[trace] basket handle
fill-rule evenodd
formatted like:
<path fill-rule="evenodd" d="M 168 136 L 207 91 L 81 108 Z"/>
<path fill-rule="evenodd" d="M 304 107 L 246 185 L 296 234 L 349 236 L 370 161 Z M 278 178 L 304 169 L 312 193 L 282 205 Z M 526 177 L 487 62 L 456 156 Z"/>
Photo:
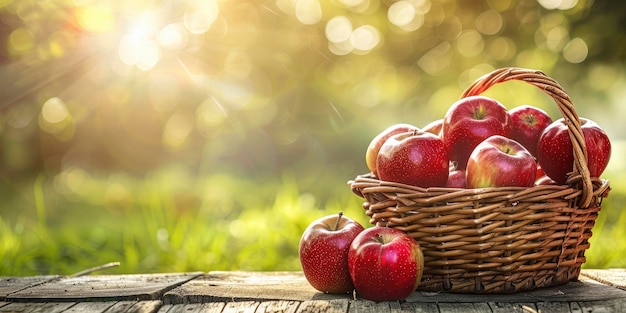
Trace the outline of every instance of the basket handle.
<path fill-rule="evenodd" d="M 496 84 L 512 80 L 517 80 L 526 82 L 539 88 L 547 94 L 552 97 L 561 113 L 568 128 L 569 136 L 573 146 L 574 161 L 572 178 L 578 174 L 582 177 L 582 193 L 579 205 L 581 207 L 588 207 L 592 201 L 593 195 L 593 187 L 587 163 L 587 154 L 586 145 L 581 126 L 579 117 L 577 114 L 570 98 L 558 82 L 551 78 L 541 71 L 515 67 L 509 67 L 495 70 L 479 78 L 470 85 L 462 94 L 462 98 L 481 94 L 492 86 Z"/>

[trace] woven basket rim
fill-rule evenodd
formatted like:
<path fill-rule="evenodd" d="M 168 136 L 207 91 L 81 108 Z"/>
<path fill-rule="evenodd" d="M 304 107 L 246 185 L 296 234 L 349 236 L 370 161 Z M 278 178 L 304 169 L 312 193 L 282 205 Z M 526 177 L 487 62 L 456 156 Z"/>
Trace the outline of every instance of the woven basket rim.
<path fill-rule="evenodd" d="M 551 190 L 556 193 L 563 192 L 571 193 L 572 189 L 578 191 L 577 193 L 572 193 L 571 198 L 579 197 L 583 192 L 576 186 L 580 186 L 576 183 L 582 180 L 582 175 L 572 176 L 565 185 L 550 184 L 544 185 L 536 185 L 529 187 L 519 187 L 509 186 L 502 187 L 468 188 L 434 187 L 422 187 L 389 181 L 380 180 L 373 173 L 369 172 L 364 174 L 358 175 L 353 179 L 347 181 L 347 184 L 357 196 L 362 197 L 361 189 L 366 187 L 371 189 L 376 187 L 383 188 L 384 192 L 388 192 L 396 193 L 400 199 L 402 194 L 419 193 L 430 195 L 430 200 L 434 202 L 443 200 L 434 197 L 431 195 L 446 195 L 446 197 L 472 196 L 476 200 L 490 196 L 494 193 L 506 193 L 512 201 L 527 194 Z M 592 188 L 591 197 L 606 198 L 610 189 L 610 180 L 598 177 L 590 178 Z M 588 207 L 588 205 L 580 207 Z"/>

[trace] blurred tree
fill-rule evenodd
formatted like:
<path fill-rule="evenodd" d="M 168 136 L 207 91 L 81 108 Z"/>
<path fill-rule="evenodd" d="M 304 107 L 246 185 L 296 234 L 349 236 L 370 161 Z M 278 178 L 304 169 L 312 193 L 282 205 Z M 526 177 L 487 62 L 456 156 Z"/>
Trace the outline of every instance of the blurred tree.
<path fill-rule="evenodd" d="M 141 174 L 168 163 L 177 162 L 206 173 L 218 171 L 265 176 L 290 168 L 313 176 L 327 166 L 341 167 L 346 174 L 363 170 L 360 153 L 371 137 L 392 122 L 402 121 L 422 125 L 441 116 L 471 80 L 495 68 L 507 66 L 537 67 L 555 77 L 585 103 L 601 102 L 608 107 L 614 99 L 614 83 L 624 81 L 623 67 L 626 54 L 626 4 L 604 0 L 560 0 L 454 1 L 450 0 L 352 1 L 198 1 L 145 3 L 141 1 L 110 3 L 95 1 L 62 1 L 54 3 L 27 0 L 3 2 L 0 12 L 0 99 L 2 170 L 6 177 L 47 171 L 53 174 L 71 166 L 105 171 L 120 170 Z M 593 115 L 596 119 L 611 121 L 609 116 Z M 580 110 L 586 114 L 598 114 L 585 107 Z M 534 100 L 534 96 L 523 96 L 521 100 Z"/>

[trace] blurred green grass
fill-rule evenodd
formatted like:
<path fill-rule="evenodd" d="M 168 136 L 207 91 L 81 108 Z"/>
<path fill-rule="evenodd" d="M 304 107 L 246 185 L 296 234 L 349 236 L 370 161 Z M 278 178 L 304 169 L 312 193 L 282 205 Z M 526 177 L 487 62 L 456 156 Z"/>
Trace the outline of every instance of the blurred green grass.
<path fill-rule="evenodd" d="M 346 188 L 336 191 L 338 195 L 323 200 L 313 192 L 303 191 L 294 176 L 287 173 L 275 181 L 268 181 L 263 184 L 230 176 L 217 175 L 195 180 L 179 167 L 169 167 L 142 179 L 116 174 L 99 177 L 75 173 L 68 175 L 84 175 L 80 178 L 81 194 L 63 195 L 57 191 L 59 182 L 42 174 L 5 195 L 1 210 L 4 214 L 0 218 L 0 276 L 55 274 L 67 275 L 110 262 L 120 262 L 121 266 L 105 270 L 107 274 L 228 270 L 300 270 L 297 250 L 299 239 L 305 227 L 316 218 L 341 211 L 369 227 L 368 219 L 361 206 L 361 199 L 351 193 L 347 185 L 326 182 L 327 186 Z M 626 231 L 620 226 L 626 224 L 626 216 L 620 206 L 626 199 L 623 187 L 614 187 L 599 216 L 585 266 L 591 268 L 626 267 L 621 248 L 626 247 Z M 626 186 L 616 177 L 618 186 Z"/>
<path fill-rule="evenodd" d="M 106 273 L 138 273 L 200 271 L 242 269 L 247 270 L 296 270 L 300 268 L 297 250 L 300 235 L 308 224 L 316 218 L 341 211 L 363 223 L 368 223 L 360 202 L 345 185 L 346 196 L 321 204 L 314 194 L 301 191 L 293 176 L 286 174 L 278 181 L 262 184 L 219 175 L 195 181 L 181 173 L 179 168 L 169 168 L 144 179 L 134 179 L 120 174 L 102 178 L 82 178 L 83 194 L 67 198 L 55 191 L 53 181 L 41 175 L 33 181 L 31 186 L 14 192 L 11 201 L 6 201 L 0 211 L 11 213 L 10 205 L 14 208 L 13 214 L 4 214 L 0 219 L 0 275 L 70 274 L 109 262 L 121 262 L 119 267 L 108 269 Z"/>

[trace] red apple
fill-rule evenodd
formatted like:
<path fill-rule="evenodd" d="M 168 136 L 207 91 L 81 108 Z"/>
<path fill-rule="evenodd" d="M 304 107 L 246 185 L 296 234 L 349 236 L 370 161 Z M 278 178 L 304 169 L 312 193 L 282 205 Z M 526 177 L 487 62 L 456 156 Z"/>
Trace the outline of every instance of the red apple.
<path fill-rule="evenodd" d="M 342 212 L 338 214 L 326 216 L 318 219 L 314 221 L 307 227 L 302 236 L 299 245 L 299 255 L 304 275 L 309 283 L 317 290 L 327 293 L 348 293 L 353 291 L 354 287 L 351 280 L 348 268 L 348 254 L 351 243 L 356 236 L 364 230 L 363 226 L 354 220 L 344 216 Z"/>
<path fill-rule="evenodd" d="M 432 133 L 440 137 L 443 124 L 443 119 L 439 119 L 434 121 L 433 121 L 426 125 L 422 128 L 422 131 Z"/>
<path fill-rule="evenodd" d="M 528 105 L 522 105 L 509 110 L 509 114 L 511 119 L 511 133 L 509 137 L 519 142 L 534 156 L 536 156 L 537 145 L 540 134 L 546 127 L 552 123 L 551 117 L 544 111 L 536 107 Z"/>
<path fill-rule="evenodd" d="M 543 176 L 542 176 L 537 179 L 536 178 L 535 184 L 536 186 L 541 185 L 554 185 L 556 184 L 554 180 L 553 180 L 549 177 L 545 175 Z"/>
<path fill-rule="evenodd" d="M 539 163 L 537 163 L 537 166 L 536 179 L 539 179 L 545 176 L 546 176 L 546 175 L 543 169 Z"/>
<path fill-rule="evenodd" d="M 458 169 L 450 171 L 445 187 L 452 188 L 467 188 L 466 177 L 466 171 L 464 170 L 459 170 Z"/>
<path fill-rule="evenodd" d="M 499 101 L 483 96 L 470 96 L 456 101 L 448 110 L 444 118 L 442 130 L 442 137 L 448 148 L 450 160 L 456 162 L 459 169 L 465 169 L 467 164 L 468 158 L 475 147 L 485 139 L 493 135 L 509 136 L 509 123 L 510 117 L 507 109 Z"/>
<path fill-rule="evenodd" d="M 534 185 L 536 178 L 537 165 L 533 156 L 519 142 L 503 136 L 495 135 L 488 138 L 482 142 L 474 149 L 469 158 L 466 171 L 467 183 L 468 188 L 502 187 L 509 186 L 529 187 Z"/>
<path fill-rule="evenodd" d="M 536 176 L 535 185 L 552 185 L 557 184 L 551 178 L 546 175 L 542 168 L 538 163 L 537 165 L 537 169 Z"/>
<path fill-rule="evenodd" d="M 564 119 L 560 118 L 548 126 L 540 135 L 537 148 L 537 160 L 547 175 L 560 185 L 564 184 L 567 178 L 567 174 L 573 171 L 574 154 L 573 153 L 573 146 L 569 136 L 568 129 Z M 587 164 L 591 177 L 599 177 L 603 172 L 608 164 L 611 154 L 611 144 L 607 134 L 598 124 L 586 118 L 580 118 L 582 132 L 585 138 L 588 159 Z"/>
<path fill-rule="evenodd" d="M 381 146 L 382 146 L 387 139 L 393 135 L 414 130 L 418 130 L 418 127 L 409 124 L 403 123 L 398 123 L 390 126 L 374 137 L 367 148 L 366 153 L 366 163 L 369 170 L 375 175 L 377 175 L 376 164 L 376 159 Z"/>
<path fill-rule="evenodd" d="M 376 301 L 391 301 L 405 299 L 416 289 L 420 282 L 423 272 L 423 255 L 418 242 L 402 231 L 392 228 L 376 226 L 367 229 L 357 236 L 351 244 L 348 257 L 349 271 L 358 295 L 366 299 Z"/>
<path fill-rule="evenodd" d="M 437 136 L 431 133 L 424 132 L 416 131 L 402 133 L 391 136 L 381 147 L 377 157 L 376 163 L 378 177 L 382 180 L 395 182 L 422 187 L 444 186 L 448 178 L 449 170 L 449 163 L 447 150 L 442 140 Z"/>

